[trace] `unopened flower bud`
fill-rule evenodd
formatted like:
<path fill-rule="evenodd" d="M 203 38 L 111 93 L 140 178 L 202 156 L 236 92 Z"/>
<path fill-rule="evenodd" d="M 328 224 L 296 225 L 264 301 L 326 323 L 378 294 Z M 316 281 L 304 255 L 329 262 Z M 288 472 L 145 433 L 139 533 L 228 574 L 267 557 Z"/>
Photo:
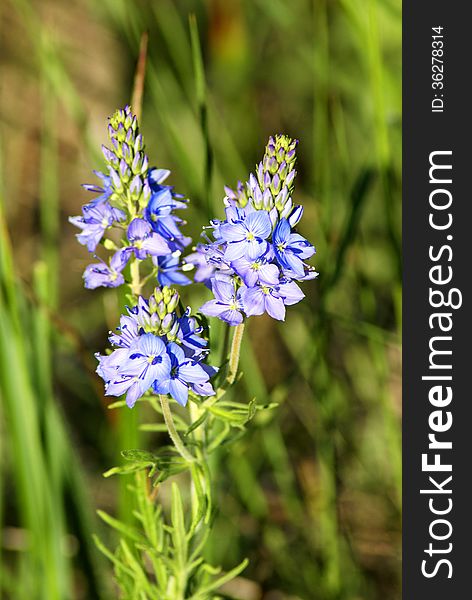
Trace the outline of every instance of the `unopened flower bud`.
<path fill-rule="evenodd" d="M 168 313 L 163 319 L 161 325 L 161 329 L 163 333 L 168 333 L 172 327 L 174 323 L 174 316 L 172 313 Z"/>
<path fill-rule="evenodd" d="M 171 298 L 167 304 L 167 310 L 170 312 L 174 312 L 178 305 L 179 301 L 179 296 L 178 292 L 175 291 Z"/>
<path fill-rule="evenodd" d="M 167 313 L 167 308 L 165 303 L 163 302 L 165 301 L 160 301 L 157 306 L 157 313 L 161 319 L 163 319 Z"/>

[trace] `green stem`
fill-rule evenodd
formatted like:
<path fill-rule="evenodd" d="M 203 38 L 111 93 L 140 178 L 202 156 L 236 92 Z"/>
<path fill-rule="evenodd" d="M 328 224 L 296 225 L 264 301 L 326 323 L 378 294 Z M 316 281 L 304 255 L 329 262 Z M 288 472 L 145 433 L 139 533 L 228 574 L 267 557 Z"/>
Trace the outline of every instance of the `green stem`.
<path fill-rule="evenodd" d="M 134 259 L 136 260 L 132 261 L 130 266 L 131 282 L 130 286 L 132 294 L 138 297 L 141 292 L 142 284 L 140 280 L 139 263 L 138 259 Z"/>
<path fill-rule="evenodd" d="M 188 451 L 182 441 L 176 429 L 168 401 L 167 396 L 163 395 L 159 395 L 162 410 L 163 414 L 167 427 L 169 435 L 177 450 L 184 460 L 190 463 L 195 461 L 195 459 Z"/>
<path fill-rule="evenodd" d="M 231 347 L 229 360 L 228 367 L 228 373 L 226 379 L 227 385 L 231 385 L 234 383 L 237 374 L 240 356 L 241 343 L 242 341 L 244 330 L 244 322 L 235 327 Z"/>

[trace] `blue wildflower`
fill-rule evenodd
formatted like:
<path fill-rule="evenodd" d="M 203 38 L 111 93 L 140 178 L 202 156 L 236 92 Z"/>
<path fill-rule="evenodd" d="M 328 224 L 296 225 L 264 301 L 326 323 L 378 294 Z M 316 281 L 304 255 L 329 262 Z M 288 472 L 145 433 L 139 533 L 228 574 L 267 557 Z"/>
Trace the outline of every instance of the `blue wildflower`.
<path fill-rule="evenodd" d="M 215 299 L 206 302 L 200 309 L 203 314 L 209 316 L 215 316 L 232 325 L 236 325 L 242 323 L 243 319 L 242 311 L 243 305 L 241 298 L 241 289 L 236 290 L 233 282 L 229 282 L 216 279 L 212 279 L 212 289 Z"/>
<path fill-rule="evenodd" d="M 106 385 L 106 395 L 120 396 L 126 393 L 126 402 L 129 407 L 133 407 L 137 399 L 144 395 L 156 382 L 165 380 L 170 376 L 171 362 L 164 341 L 158 336 L 148 333 L 137 338 L 116 370 L 116 375 Z"/>
<path fill-rule="evenodd" d="M 144 211 L 144 216 L 151 225 L 155 232 L 174 244 L 174 249 L 181 249 L 185 247 L 191 242 L 191 238 L 184 236 L 181 232 L 178 226 L 185 223 L 182 219 L 173 214 L 173 210 L 183 209 L 187 208 L 186 203 L 182 201 L 182 196 L 174 194 L 171 186 L 161 184 L 167 177 L 170 171 L 159 169 L 152 169 L 147 176 L 151 191 L 150 199 Z"/>
<path fill-rule="evenodd" d="M 128 261 L 131 249 L 127 248 L 123 248 L 115 253 L 111 259 L 109 265 L 100 259 L 101 263 L 95 263 L 87 266 L 83 275 L 86 289 L 94 289 L 98 287 L 118 287 L 124 283 L 124 278 L 122 272 Z"/>
<path fill-rule="evenodd" d="M 285 306 L 283 300 L 277 290 L 277 287 L 273 287 L 265 285 L 257 284 L 253 287 L 249 288 L 244 288 L 242 292 L 242 300 L 245 314 L 249 317 L 255 315 L 261 315 L 266 311 L 273 319 L 281 320 L 285 320 Z"/>
<path fill-rule="evenodd" d="M 139 325 L 137 320 L 131 316 L 127 315 L 121 315 L 120 320 L 120 325 L 117 329 L 117 333 L 110 333 L 109 341 L 113 345 L 120 348 L 129 348 L 139 335 Z"/>
<path fill-rule="evenodd" d="M 244 257 L 231 262 L 231 265 L 236 273 L 241 277 L 247 287 L 253 287 L 258 283 L 275 286 L 279 282 L 280 272 L 278 266 L 270 262 L 267 258 L 263 257 L 254 260 L 248 259 Z"/>
<path fill-rule="evenodd" d="M 281 297 L 285 305 L 292 305 L 297 303 L 302 300 L 305 296 L 299 286 L 293 281 L 287 279 L 277 286 L 277 292 Z"/>
<path fill-rule="evenodd" d="M 137 258 L 141 260 L 145 259 L 148 255 L 155 256 L 163 256 L 171 254 L 171 250 L 166 240 L 161 236 L 155 233 L 149 223 L 143 219 L 135 217 L 128 227 L 127 236 L 133 250 Z"/>
<path fill-rule="evenodd" d="M 256 259 L 267 251 L 268 247 L 267 239 L 271 233 L 272 229 L 269 217 L 267 213 L 262 211 L 250 213 L 244 221 L 238 221 L 234 223 L 227 223 L 220 226 L 219 231 L 222 240 L 228 242 L 224 255 L 224 258 L 228 261 L 233 261 L 244 256 L 251 259 Z"/>
<path fill-rule="evenodd" d="M 196 251 L 190 254 L 185 257 L 184 263 L 195 269 L 194 280 L 196 282 L 208 284 L 216 269 L 216 265 L 210 263 L 207 259 L 207 252 L 204 246 L 200 244 L 196 246 Z"/>
<path fill-rule="evenodd" d="M 81 186 L 88 191 L 99 194 L 100 195 L 88 202 L 87 206 L 94 206 L 100 204 L 105 201 L 109 199 L 112 193 L 111 177 L 97 170 L 93 170 L 94 174 L 102 181 L 102 186 L 94 184 L 84 184 Z"/>
<path fill-rule="evenodd" d="M 183 273 L 179 263 L 181 250 L 192 241 L 181 233 L 179 226 L 185 222 L 174 214 L 174 210 L 186 208 L 186 202 L 182 196 L 173 192 L 173 187 L 163 184 L 171 172 L 165 169 L 149 168 L 149 161 L 145 152 L 143 137 L 130 107 L 116 111 L 109 119 L 108 131 L 109 147 L 102 146 L 103 155 L 107 164 L 108 174 L 97 171 L 97 176 L 101 179 L 102 185 L 85 185 L 86 190 L 100 194 L 83 207 L 83 216 L 70 218 L 71 222 L 82 230 L 76 237 L 93 253 L 110 227 L 114 225 L 126 233 L 126 238 L 119 241 L 116 235 L 102 243 L 106 249 L 123 253 L 114 256 L 108 264 L 104 261 L 88 266 L 84 274 L 85 286 L 90 289 L 102 286 L 116 287 L 125 283 L 122 272 L 128 259 L 144 260 L 150 256 L 157 268 L 160 285 L 173 284 L 185 285 L 191 282 Z"/>
<path fill-rule="evenodd" d="M 285 306 L 295 304 L 305 296 L 295 282 L 289 281 L 282 284 L 273 286 L 262 284 L 257 284 L 253 287 L 249 288 L 243 288 L 241 295 L 244 311 L 247 316 L 260 315 L 266 312 L 274 319 L 281 320 L 285 320 Z"/>
<path fill-rule="evenodd" d="M 99 363 L 96 372 L 105 380 L 106 395 L 120 396 L 126 393 L 126 401 L 130 407 L 147 392 L 152 392 L 172 395 L 180 404 L 185 405 L 190 389 L 197 395 L 204 396 L 215 394 L 209 379 L 216 373 L 216 369 L 204 363 L 208 353 L 206 340 L 199 335 L 203 330 L 196 318 L 190 315 L 190 308 L 179 316 L 180 306 L 178 293 L 170 288 L 156 288 L 149 300 L 140 296 L 134 306 L 127 308 L 127 314 L 121 316 L 117 332 L 110 335 L 110 342 L 115 348 L 111 354 L 105 355 L 96 354 Z"/>
<path fill-rule="evenodd" d="M 179 320 L 179 327 L 176 338 L 184 348 L 187 355 L 190 356 L 198 356 L 205 352 L 208 344 L 207 340 L 199 335 L 203 332 L 203 327 L 199 325 L 197 319 L 193 316 L 191 314 L 190 308 L 187 308 L 185 312 Z"/>
<path fill-rule="evenodd" d="M 125 214 L 120 210 L 111 206 L 106 200 L 100 203 L 85 205 L 82 210 L 83 216 L 70 217 L 69 222 L 83 230 L 76 236 L 80 244 L 87 246 L 88 252 L 94 252 L 98 244 L 102 238 L 106 230 L 116 222 L 125 220 Z"/>
<path fill-rule="evenodd" d="M 276 226 L 273 233 L 273 245 L 276 258 L 278 262 L 283 269 L 287 269 L 294 273 L 297 277 L 304 277 L 305 272 L 303 259 L 311 257 L 315 252 L 315 248 L 304 238 L 300 234 L 292 233 L 290 225 L 287 219 L 282 218 Z"/>
<path fill-rule="evenodd" d="M 209 383 L 209 376 L 199 363 L 187 357 L 181 347 L 175 343 L 171 343 L 167 346 L 167 350 L 171 363 L 171 369 L 168 377 L 155 382 L 153 385 L 154 391 L 159 394 L 170 394 L 182 407 L 187 405 L 189 389 L 194 389 L 196 384 L 209 384 L 206 395 L 214 395 L 213 387 Z"/>
<path fill-rule="evenodd" d="M 187 285 L 191 283 L 190 279 L 182 273 L 182 266 L 180 263 L 180 251 L 173 252 L 175 253 L 164 256 L 153 258 L 153 262 L 158 268 L 157 280 L 161 286 L 184 285 Z"/>
<path fill-rule="evenodd" d="M 302 300 L 303 294 L 294 281 L 313 279 L 318 275 L 314 268 L 304 262 L 314 254 L 315 250 L 310 242 L 293 230 L 303 216 L 303 208 L 293 204 L 292 197 L 294 179 L 297 141 L 284 136 L 277 136 L 269 139 L 264 157 L 246 183 L 239 182 L 235 191 L 225 187 L 226 195 L 224 200 L 226 220 L 211 220 L 212 238 L 205 233 L 206 243 L 198 245 L 197 252 L 187 257 L 187 262 L 197 267 L 195 281 L 202 281 L 212 289 L 215 299 L 204 304 L 201 309 L 204 314 L 217 317 L 233 325 L 240 323 L 245 317 L 266 313 L 279 320 L 285 319 L 285 307 Z"/>
<path fill-rule="evenodd" d="M 182 273 L 183 266 L 180 263 L 180 252 L 177 250 L 167 256 L 161 256 L 152 260 L 157 267 L 157 279 L 160 286 L 183 285 L 187 285 L 191 282 L 189 278 Z"/>

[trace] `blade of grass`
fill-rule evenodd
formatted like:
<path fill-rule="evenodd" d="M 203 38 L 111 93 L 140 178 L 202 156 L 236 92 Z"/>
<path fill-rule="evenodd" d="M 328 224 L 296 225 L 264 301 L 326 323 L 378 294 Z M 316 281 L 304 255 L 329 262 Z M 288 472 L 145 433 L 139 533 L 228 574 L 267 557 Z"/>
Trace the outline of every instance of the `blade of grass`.
<path fill-rule="evenodd" d="M 214 161 L 208 123 L 208 112 L 205 77 L 204 70 L 202 53 L 196 15 L 190 14 L 189 21 L 191 46 L 194 70 L 196 98 L 200 124 L 201 134 L 203 138 L 205 150 L 202 176 L 203 180 L 202 187 L 205 195 L 203 204 L 206 208 L 207 218 L 211 219 L 213 215 L 212 195 L 213 165 Z"/>

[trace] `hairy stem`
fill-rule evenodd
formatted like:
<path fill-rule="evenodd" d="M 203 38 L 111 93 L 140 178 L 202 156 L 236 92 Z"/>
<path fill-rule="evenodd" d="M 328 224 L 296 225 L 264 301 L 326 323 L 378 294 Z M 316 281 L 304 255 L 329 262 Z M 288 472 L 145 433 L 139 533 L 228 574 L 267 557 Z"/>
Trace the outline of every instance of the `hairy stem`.
<path fill-rule="evenodd" d="M 167 396 L 163 395 L 159 395 L 160 401 L 165 422 L 167 426 L 168 432 L 171 439 L 180 455 L 188 462 L 194 462 L 195 460 L 194 456 L 192 456 L 186 448 L 181 439 L 176 429 L 168 401 Z"/>
<path fill-rule="evenodd" d="M 231 386 L 234 382 L 237 374 L 240 356 L 241 343 L 242 341 L 244 330 L 244 322 L 235 327 L 232 341 L 229 359 L 228 368 L 228 373 L 226 379 L 226 383 Z"/>

